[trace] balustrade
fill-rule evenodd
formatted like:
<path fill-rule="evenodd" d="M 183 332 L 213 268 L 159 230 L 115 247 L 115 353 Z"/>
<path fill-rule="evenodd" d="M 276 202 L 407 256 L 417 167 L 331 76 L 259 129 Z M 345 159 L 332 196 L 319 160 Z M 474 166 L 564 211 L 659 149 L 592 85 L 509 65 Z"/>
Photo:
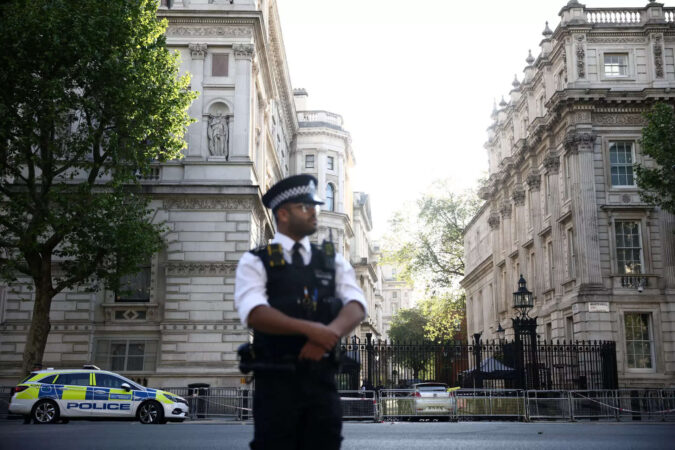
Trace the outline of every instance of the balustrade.
<path fill-rule="evenodd" d="M 613 10 L 596 9 L 592 10 L 586 10 L 586 15 L 588 23 L 595 24 L 639 24 L 641 21 L 641 13 L 636 10 Z"/>
<path fill-rule="evenodd" d="M 297 113 L 298 120 L 301 122 L 318 122 L 327 123 L 341 128 L 343 124 L 343 120 L 341 116 L 337 114 L 326 111 L 317 110 L 315 111 L 301 111 Z"/>

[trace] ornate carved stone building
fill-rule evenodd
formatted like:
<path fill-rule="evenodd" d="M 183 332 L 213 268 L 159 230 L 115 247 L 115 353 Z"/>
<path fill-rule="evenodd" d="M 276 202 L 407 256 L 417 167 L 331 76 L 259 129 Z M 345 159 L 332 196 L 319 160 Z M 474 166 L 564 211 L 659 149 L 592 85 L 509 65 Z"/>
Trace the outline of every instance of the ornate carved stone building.
<path fill-rule="evenodd" d="M 351 189 L 348 169 L 354 164 L 351 141 L 338 115 L 322 111 L 308 111 L 296 106 L 290 79 L 275 0 L 175 0 L 170 10 L 163 1 L 158 14 L 168 20 L 167 45 L 180 54 L 181 73 L 191 72 L 191 88 L 201 93 L 189 109 L 196 122 L 189 127 L 184 159 L 155 166 L 153 174 L 142 182 L 156 212 L 155 219 L 167 224 L 166 249 L 152 258 L 136 277 L 129 277 L 127 292 L 65 292 L 53 299 L 51 314 L 52 327 L 43 362 L 45 366 L 72 367 L 91 362 L 156 386 L 184 386 L 197 381 L 218 385 L 236 385 L 240 381 L 236 353 L 237 346 L 249 339 L 249 331 L 240 324 L 233 302 L 234 273 L 238 259 L 245 251 L 267 241 L 274 232 L 273 216 L 262 205 L 261 196 L 274 182 L 292 173 L 309 172 L 318 176 L 322 197 L 332 198 L 332 208 L 320 216 L 319 241 L 331 230 L 340 250 L 350 257 L 353 238 Z M 14 383 L 20 374 L 19 368 L 33 304 L 28 283 L 0 287 L 0 383 Z M 313 155 L 315 167 L 308 167 L 309 155 Z"/>
<path fill-rule="evenodd" d="M 468 331 L 492 340 L 499 323 L 512 337 L 512 292 L 516 291 L 519 274 L 523 274 L 536 298 L 531 316 L 537 316 L 539 337 L 549 340 L 613 340 L 617 342 L 619 381 L 624 386 L 672 386 L 675 381 L 675 217 L 641 201 L 637 190 L 633 163 L 650 163 L 641 153 L 640 140 L 644 112 L 656 101 L 675 102 L 675 9 L 653 2 L 642 8 L 589 9 L 573 0 L 560 10 L 561 22 L 554 32 L 546 24 L 539 57 L 528 56 L 523 81 L 514 80 L 509 102 L 503 100 L 493 113 L 494 122 L 488 131 L 489 180 L 480 195 L 487 201 L 465 232 L 466 275 L 462 282 L 467 294 Z"/>

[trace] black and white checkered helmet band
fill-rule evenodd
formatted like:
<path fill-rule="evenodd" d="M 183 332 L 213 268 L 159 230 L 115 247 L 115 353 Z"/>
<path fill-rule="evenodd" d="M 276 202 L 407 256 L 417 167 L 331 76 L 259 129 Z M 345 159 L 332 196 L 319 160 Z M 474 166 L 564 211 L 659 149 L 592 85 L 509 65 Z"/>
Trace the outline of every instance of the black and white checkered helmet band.
<path fill-rule="evenodd" d="M 275 198 L 270 201 L 269 205 L 270 209 L 274 209 L 281 204 L 293 198 L 308 195 L 313 196 L 316 190 L 315 186 L 311 182 L 309 185 L 293 187 L 289 189 L 278 194 Z"/>

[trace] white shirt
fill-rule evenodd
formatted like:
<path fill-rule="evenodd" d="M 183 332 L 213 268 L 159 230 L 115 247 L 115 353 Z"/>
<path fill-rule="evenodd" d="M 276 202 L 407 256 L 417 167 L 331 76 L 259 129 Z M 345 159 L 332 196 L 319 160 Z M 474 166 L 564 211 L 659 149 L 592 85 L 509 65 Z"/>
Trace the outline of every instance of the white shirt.
<path fill-rule="evenodd" d="M 248 315 L 256 307 L 262 305 L 270 306 L 266 290 L 267 274 L 261 259 L 247 251 L 239 261 L 236 272 L 234 300 L 242 324 L 247 326 Z M 356 282 L 354 270 L 341 254 L 336 254 L 335 261 L 335 271 L 336 297 L 342 300 L 344 306 L 350 301 L 355 301 L 361 304 L 367 315 L 367 308 L 363 292 Z M 271 242 L 281 244 L 285 260 L 290 264 L 292 261 L 292 251 L 295 241 L 284 234 L 277 232 Z M 312 256 L 310 242 L 308 237 L 304 237 L 300 242 L 302 246 L 299 250 L 303 258 L 305 265 L 309 264 Z"/>

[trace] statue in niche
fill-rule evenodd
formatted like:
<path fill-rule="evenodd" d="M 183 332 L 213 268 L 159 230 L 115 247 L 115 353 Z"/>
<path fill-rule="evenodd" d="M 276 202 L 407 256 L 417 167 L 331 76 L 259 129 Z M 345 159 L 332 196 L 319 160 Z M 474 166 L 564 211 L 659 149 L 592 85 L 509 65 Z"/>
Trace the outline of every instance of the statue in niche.
<path fill-rule="evenodd" d="M 229 139 L 228 117 L 221 114 L 214 115 L 209 115 L 207 132 L 209 153 L 213 156 L 223 156 L 227 159 L 229 155 L 228 143 Z"/>

